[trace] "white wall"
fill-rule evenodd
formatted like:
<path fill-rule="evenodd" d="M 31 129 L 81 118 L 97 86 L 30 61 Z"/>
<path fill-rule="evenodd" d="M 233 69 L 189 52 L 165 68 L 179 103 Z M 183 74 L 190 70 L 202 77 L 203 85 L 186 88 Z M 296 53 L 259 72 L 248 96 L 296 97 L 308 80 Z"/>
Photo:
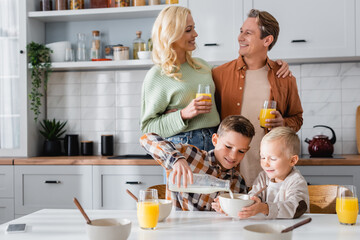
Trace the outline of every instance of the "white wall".
<path fill-rule="evenodd" d="M 100 154 L 100 135 L 105 134 L 114 134 L 116 146 L 114 154 L 138 154 L 145 153 L 138 143 L 140 135 L 139 126 L 141 87 L 146 70 L 134 70 L 132 71 L 113 71 L 63 72 L 52 73 L 48 89 L 48 117 L 63 120 L 68 120 L 68 133 L 80 134 L 80 140 L 91 140 L 95 142 L 95 154 Z M 308 154 L 307 148 L 308 144 L 304 142 L 305 137 L 311 138 L 322 131 L 325 135 L 330 135 L 330 131 L 322 128 L 311 128 L 318 124 L 331 126 L 335 131 L 337 136 L 337 141 L 335 145 L 335 154 L 356 154 L 355 119 L 356 108 L 360 103 L 360 63 L 352 63 L 309 64 L 291 65 L 290 67 L 297 81 L 304 111 L 304 123 L 302 128 L 299 132 L 302 144 L 302 154 Z"/>

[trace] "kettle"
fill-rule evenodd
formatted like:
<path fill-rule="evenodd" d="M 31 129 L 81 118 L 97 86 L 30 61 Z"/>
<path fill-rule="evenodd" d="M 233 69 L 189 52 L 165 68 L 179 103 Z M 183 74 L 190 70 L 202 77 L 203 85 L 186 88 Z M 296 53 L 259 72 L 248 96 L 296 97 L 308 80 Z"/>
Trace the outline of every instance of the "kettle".
<path fill-rule="evenodd" d="M 330 129 L 332 133 L 332 136 L 330 140 L 329 137 L 325 135 L 318 135 L 314 136 L 312 140 L 311 140 L 307 138 L 306 137 L 305 142 L 309 144 L 308 149 L 309 152 L 311 157 L 332 157 L 332 155 L 334 151 L 334 145 L 336 141 L 336 136 L 334 130 L 330 127 L 323 125 L 315 125 L 314 128 L 318 127 L 322 127 Z"/>

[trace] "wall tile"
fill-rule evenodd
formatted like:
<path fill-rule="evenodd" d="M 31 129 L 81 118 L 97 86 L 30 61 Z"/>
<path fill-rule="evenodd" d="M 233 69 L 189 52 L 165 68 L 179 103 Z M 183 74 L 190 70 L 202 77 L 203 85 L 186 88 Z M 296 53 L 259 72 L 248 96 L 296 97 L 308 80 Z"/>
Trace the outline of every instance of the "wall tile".
<path fill-rule="evenodd" d="M 343 128 L 342 131 L 342 141 L 354 141 L 352 140 L 356 139 L 356 129 L 354 128 Z"/>
<path fill-rule="evenodd" d="M 86 72 L 81 72 L 81 83 L 111 83 L 115 82 L 115 75 L 113 71 L 84 71 Z"/>
<path fill-rule="evenodd" d="M 119 119 L 139 119 L 140 117 L 141 112 L 141 108 L 139 107 L 118 107 L 116 113 L 116 118 Z"/>
<path fill-rule="evenodd" d="M 146 151 L 139 145 L 141 144 L 136 144 L 120 143 L 122 144 L 117 144 L 115 145 L 114 154 L 116 155 L 133 154 L 141 154 L 145 155 L 146 153 Z"/>
<path fill-rule="evenodd" d="M 301 101 L 303 103 L 307 103 L 326 102 L 328 103 L 333 102 L 341 102 L 341 91 L 340 89 L 338 90 L 302 90 Z"/>
<path fill-rule="evenodd" d="M 355 113 L 354 115 L 344 115 L 346 114 L 342 115 L 342 124 L 343 128 L 354 128 L 356 125 L 356 117 Z"/>
<path fill-rule="evenodd" d="M 330 126 L 336 128 L 341 128 L 342 126 L 342 119 L 341 115 L 324 116 L 320 116 L 317 115 L 313 116 L 307 116 L 303 118 L 303 124 L 302 128 L 311 128 L 316 125 L 323 125 Z"/>
<path fill-rule="evenodd" d="M 302 103 L 303 108 L 304 112 L 304 118 L 309 115 L 312 116 L 320 116 L 337 115 L 341 115 L 341 103 L 328 103 L 324 102 L 326 103 Z"/>
<path fill-rule="evenodd" d="M 61 108 L 61 107 L 65 108 L 69 108 L 80 107 L 80 96 L 48 96 L 47 100 L 47 104 L 48 108 Z"/>
<path fill-rule="evenodd" d="M 115 83 L 103 83 L 101 84 L 98 83 L 94 84 L 82 84 L 81 87 L 81 95 L 84 96 L 100 96 L 115 95 Z"/>
<path fill-rule="evenodd" d="M 331 77 L 302 77 L 301 80 L 301 88 L 302 90 L 327 89 L 341 89 L 340 78 L 341 80 L 341 78 L 337 76 L 333 76 Z"/>
<path fill-rule="evenodd" d="M 116 106 L 119 107 L 141 107 L 141 95 L 117 95 L 116 98 Z"/>
<path fill-rule="evenodd" d="M 48 90 L 47 92 L 48 96 L 79 96 L 80 94 L 80 84 L 53 84 L 48 86 Z"/>
<path fill-rule="evenodd" d="M 138 82 L 142 84 L 143 81 L 148 70 L 130 70 L 128 71 L 116 71 L 115 74 L 115 78 L 117 82 Z"/>
<path fill-rule="evenodd" d="M 356 76 L 348 76 L 342 77 L 341 84 L 341 88 L 344 89 L 360 89 L 360 74 Z"/>
<path fill-rule="evenodd" d="M 343 144 L 343 150 L 342 154 L 358 154 L 357 148 L 356 141 L 344 141 Z"/>
<path fill-rule="evenodd" d="M 360 89 L 343 89 L 342 92 L 342 102 L 356 102 L 360 104 Z"/>
<path fill-rule="evenodd" d="M 115 121 L 115 117 L 116 115 L 115 111 L 115 107 L 100 107 L 96 108 L 81 108 L 81 119 L 86 120 L 95 119 L 102 120 L 106 119 L 107 120 L 111 120 Z"/>
<path fill-rule="evenodd" d="M 51 119 L 55 118 L 56 119 L 63 119 L 67 120 L 70 119 L 72 120 L 76 119 L 80 119 L 80 108 L 48 108 L 48 118 Z"/>
<path fill-rule="evenodd" d="M 81 107 L 115 107 L 115 95 L 111 96 L 81 96 Z"/>
<path fill-rule="evenodd" d="M 119 94 L 135 94 L 140 95 L 141 93 L 142 83 L 138 83 L 136 82 L 134 83 L 127 82 L 125 83 L 118 83 L 116 87 L 116 93 Z"/>
<path fill-rule="evenodd" d="M 117 119 L 116 124 L 116 130 L 121 131 L 139 131 L 140 129 L 140 120 L 130 119 Z"/>
<path fill-rule="evenodd" d="M 76 83 L 80 83 L 81 79 L 81 72 L 53 72 L 52 74 L 51 72 L 50 78 L 48 83 L 49 85 L 56 84 L 67 84 Z"/>
<path fill-rule="evenodd" d="M 341 75 L 348 76 L 357 75 L 355 76 L 360 76 L 360 63 L 358 62 L 354 63 L 344 63 L 340 64 L 341 66 Z"/>
<path fill-rule="evenodd" d="M 346 103 L 342 103 L 342 115 L 352 115 L 356 114 L 357 107 L 360 105 L 360 102 L 344 102 Z"/>
<path fill-rule="evenodd" d="M 133 143 L 138 144 L 139 142 L 139 140 L 142 135 L 143 134 L 139 131 L 119 131 L 121 132 L 117 132 L 117 142 L 120 143 Z"/>
<path fill-rule="evenodd" d="M 83 131 L 89 131 L 106 132 L 111 132 L 115 131 L 115 120 L 82 120 L 82 124 L 81 129 Z M 102 134 L 104 134 L 103 132 Z"/>
<path fill-rule="evenodd" d="M 331 63 L 329 64 L 305 64 L 301 65 L 301 77 L 320 76 L 337 76 L 340 74 L 341 66 L 339 63 Z"/>

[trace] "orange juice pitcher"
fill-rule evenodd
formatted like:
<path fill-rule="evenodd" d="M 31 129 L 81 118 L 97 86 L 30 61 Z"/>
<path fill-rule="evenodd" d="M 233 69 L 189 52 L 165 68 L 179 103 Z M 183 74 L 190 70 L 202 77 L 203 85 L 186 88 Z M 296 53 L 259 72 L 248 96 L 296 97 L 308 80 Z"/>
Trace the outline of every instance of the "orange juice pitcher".
<path fill-rule="evenodd" d="M 274 119 L 275 117 L 275 115 L 270 113 L 273 111 L 276 111 L 276 101 L 270 100 L 271 101 L 265 100 L 264 103 L 263 108 L 261 109 L 259 118 L 260 120 L 260 126 L 265 128 L 268 127 L 264 124 L 266 124 L 266 119 Z"/>
<path fill-rule="evenodd" d="M 358 200 L 356 192 L 356 187 L 352 185 L 347 185 L 343 186 L 338 186 L 337 192 L 336 205 L 336 210 L 339 222 L 342 224 L 347 225 L 352 225 L 356 224 L 356 221 L 359 209 Z"/>

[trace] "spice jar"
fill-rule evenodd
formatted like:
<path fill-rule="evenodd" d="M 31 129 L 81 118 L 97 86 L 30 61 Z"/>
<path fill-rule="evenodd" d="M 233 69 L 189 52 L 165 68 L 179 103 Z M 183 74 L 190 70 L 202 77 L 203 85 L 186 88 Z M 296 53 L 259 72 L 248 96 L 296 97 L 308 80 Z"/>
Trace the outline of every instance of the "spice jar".
<path fill-rule="evenodd" d="M 146 4 L 145 0 L 133 0 L 133 6 L 145 6 Z"/>
<path fill-rule="evenodd" d="M 40 10 L 43 11 L 51 11 L 52 9 L 52 1 L 50 0 L 40 0 Z"/>
<path fill-rule="evenodd" d="M 55 0 L 55 9 L 58 10 L 67 10 L 68 8 L 67 3 L 68 5 L 68 1 L 66 0 Z"/>
<path fill-rule="evenodd" d="M 84 0 L 70 0 L 70 9 L 73 10 L 84 9 Z"/>
<path fill-rule="evenodd" d="M 179 2 L 179 0 L 166 0 L 166 2 L 164 3 L 169 4 L 178 4 Z"/>
<path fill-rule="evenodd" d="M 130 6 L 130 0 L 115 0 L 115 7 L 126 7 Z"/>
<path fill-rule="evenodd" d="M 90 3 L 90 8 L 107 8 L 108 6 L 108 0 L 91 0 Z"/>
<path fill-rule="evenodd" d="M 113 47 L 113 49 L 114 61 L 127 60 L 129 59 L 129 47 L 121 46 L 117 46 Z"/>
<path fill-rule="evenodd" d="M 90 55 L 90 59 L 99 59 L 101 58 L 100 43 L 100 31 L 92 31 L 92 41 Z"/>

